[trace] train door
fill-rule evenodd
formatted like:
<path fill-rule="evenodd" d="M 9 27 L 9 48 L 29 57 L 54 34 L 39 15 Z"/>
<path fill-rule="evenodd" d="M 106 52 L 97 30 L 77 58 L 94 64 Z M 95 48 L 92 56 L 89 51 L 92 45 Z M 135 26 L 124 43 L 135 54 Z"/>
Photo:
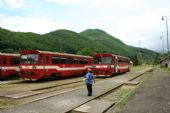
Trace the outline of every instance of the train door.
<path fill-rule="evenodd" d="M 49 57 L 50 56 L 46 55 L 44 57 L 44 71 L 45 75 L 48 75 L 48 70 L 47 66 L 48 66 L 50 62 L 49 63 L 50 59 L 49 61 Z"/>
<path fill-rule="evenodd" d="M 115 70 L 115 73 L 118 73 L 118 58 L 119 57 L 115 56 L 114 66 Z"/>
<path fill-rule="evenodd" d="M 43 67 L 41 68 L 42 70 L 43 76 L 45 73 L 45 55 L 41 54 L 40 55 L 40 65 Z"/>
<path fill-rule="evenodd" d="M 0 56 L 0 66 L 2 66 L 2 56 Z"/>

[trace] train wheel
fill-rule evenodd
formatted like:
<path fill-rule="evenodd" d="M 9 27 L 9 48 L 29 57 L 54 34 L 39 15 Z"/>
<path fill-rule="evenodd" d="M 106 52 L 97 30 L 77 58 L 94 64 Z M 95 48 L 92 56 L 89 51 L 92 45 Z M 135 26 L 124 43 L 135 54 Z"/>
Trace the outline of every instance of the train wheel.
<path fill-rule="evenodd" d="M 51 80 L 52 78 L 52 80 L 61 78 L 61 75 L 59 73 L 55 73 L 51 75 L 50 78 Z"/>

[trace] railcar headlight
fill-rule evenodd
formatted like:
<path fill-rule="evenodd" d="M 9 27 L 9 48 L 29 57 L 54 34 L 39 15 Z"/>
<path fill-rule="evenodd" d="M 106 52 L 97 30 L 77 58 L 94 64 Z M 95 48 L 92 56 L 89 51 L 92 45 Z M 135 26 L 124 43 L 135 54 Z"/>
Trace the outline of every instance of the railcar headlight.
<path fill-rule="evenodd" d="M 95 64 L 93 67 L 92 65 L 92 68 L 96 68 Z"/>
<path fill-rule="evenodd" d="M 108 64 L 107 68 L 111 68 L 110 64 L 109 66 Z"/>
<path fill-rule="evenodd" d="M 22 66 L 18 66 L 20 70 L 21 68 L 22 70 Z"/>
<path fill-rule="evenodd" d="M 32 69 L 36 69 L 36 66 L 32 66 Z"/>

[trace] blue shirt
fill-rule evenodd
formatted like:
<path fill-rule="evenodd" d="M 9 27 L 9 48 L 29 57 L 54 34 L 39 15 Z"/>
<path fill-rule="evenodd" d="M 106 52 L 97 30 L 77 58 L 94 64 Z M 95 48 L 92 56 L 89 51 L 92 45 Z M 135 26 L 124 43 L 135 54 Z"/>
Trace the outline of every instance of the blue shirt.
<path fill-rule="evenodd" d="M 85 76 L 86 80 L 86 83 L 90 84 L 94 83 L 93 82 L 94 77 L 93 74 L 88 72 Z"/>

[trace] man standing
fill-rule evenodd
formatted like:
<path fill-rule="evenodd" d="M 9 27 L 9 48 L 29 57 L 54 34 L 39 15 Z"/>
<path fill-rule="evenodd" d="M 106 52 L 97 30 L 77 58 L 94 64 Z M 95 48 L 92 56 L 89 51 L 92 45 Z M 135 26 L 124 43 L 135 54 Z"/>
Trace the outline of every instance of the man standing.
<path fill-rule="evenodd" d="M 92 85 L 94 81 L 95 83 L 94 79 L 94 75 L 93 77 L 92 71 L 89 67 L 88 70 L 86 71 L 88 71 L 86 75 L 85 74 L 85 79 L 88 92 L 88 96 L 92 96 Z"/>

